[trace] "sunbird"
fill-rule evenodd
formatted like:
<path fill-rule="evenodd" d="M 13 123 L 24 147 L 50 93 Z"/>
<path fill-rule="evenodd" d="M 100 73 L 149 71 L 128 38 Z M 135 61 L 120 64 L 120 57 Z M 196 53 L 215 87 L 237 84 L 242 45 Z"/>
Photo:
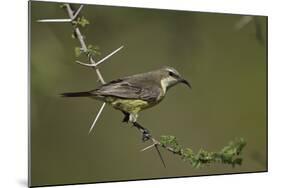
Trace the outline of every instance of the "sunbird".
<path fill-rule="evenodd" d="M 150 136 L 148 130 L 144 128 L 139 124 L 137 123 L 138 113 L 143 110 L 150 108 L 156 105 L 163 100 L 168 90 L 172 87 L 179 83 L 185 83 L 190 89 L 191 87 L 189 82 L 181 76 L 177 70 L 171 67 L 165 67 L 161 68 L 153 71 L 137 74 L 113 80 L 105 84 L 101 85 L 97 88 L 93 90 L 81 92 L 76 92 L 62 93 L 62 97 L 88 97 L 105 102 L 110 105 L 114 108 L 121 111 L 125 116 L 122 122 L 130 122 L 138 128 L 142 129 L 143 135 L 143 141 L 147 140 Z"/>

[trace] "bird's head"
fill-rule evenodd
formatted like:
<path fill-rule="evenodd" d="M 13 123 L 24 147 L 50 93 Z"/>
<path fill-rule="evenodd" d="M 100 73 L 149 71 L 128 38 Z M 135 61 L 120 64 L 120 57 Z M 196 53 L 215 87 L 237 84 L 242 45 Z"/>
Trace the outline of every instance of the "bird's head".
<path fill-rule="evenodd" d="M 160 69 L 162 77 L 161 78 L 161 84 L 165 91 L 173 86 L 174 86 L 179 83 L 183 83 L 187 85 L 190 89 L 191 87 L 191 86 L 189 82 L 181 76 L 177 70 L 171 67 L 162 67 L 164 68 Z"/>

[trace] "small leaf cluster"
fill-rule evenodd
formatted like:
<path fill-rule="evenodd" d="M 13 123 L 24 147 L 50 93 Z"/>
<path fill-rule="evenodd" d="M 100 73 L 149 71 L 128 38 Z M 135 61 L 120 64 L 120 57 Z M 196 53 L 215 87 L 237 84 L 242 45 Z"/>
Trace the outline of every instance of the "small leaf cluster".
<path fill-rule="evenodd" d="M 87 45 L 89 46 L 87 47 L 88 51 L 87 53 L 92 56 L 93 55 L 101 55 L 101 52 L 98 50 L 100 50 L 99 46 L 93 45 L 89 44 L 91 45 Z"/>
<path fill-rule="evenodd" d="M 238 157 L 241 153 L 246 144 L 245 140 L 242 138 L 233 140 L 226 146 L 218 152 L 209 152 L 205 150 L 201 149 L 196 153 L 194 152 L 189 148 L 185 148 L 180 144 L 178 142 L 176 137 L 174 136 L 161 136 L 160 141 L 161 146 L 176 154 L 180 155 L 183 160 L 185 161 L 189 161 L 192 166 L 196 168 L 198 168 L 206 164 L 214 163 L 217 162 L 231 165 L 234 167 L 237 165 L 241 165 L 242 163 L 242 158 Z"/>
<path fill-rule="evenodd" d="M 99 52 L 99 48 L 100 47 L 89 44 L 87 47 L 87 51 L 85 52 L 87 56 L 97 55 L 101 55 L 100 50 Z M 75 54 L 75 56 L 78 57 L 83 53 L 83 51 L 81 47 L 76 47 L 74 48 Z"/>
<path fill-rule="evenodd" d="M 89 24 L 91 23 L 83 16 L 82 17 L 78 17 L 77 19 L 72 22 L 75 26 L 79 26 L 84 27 Z"/>

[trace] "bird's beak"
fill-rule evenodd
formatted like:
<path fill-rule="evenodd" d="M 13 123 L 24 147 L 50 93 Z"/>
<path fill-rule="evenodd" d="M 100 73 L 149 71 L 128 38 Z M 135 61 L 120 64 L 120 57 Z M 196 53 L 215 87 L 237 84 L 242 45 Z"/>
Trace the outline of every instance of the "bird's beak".
<path fill-rule="evenodd" d="M 181 79 L 180 82 L 186 84 L 191 90 L 192 88 L 190 84 L 187 80 L 183 79 Z"/>

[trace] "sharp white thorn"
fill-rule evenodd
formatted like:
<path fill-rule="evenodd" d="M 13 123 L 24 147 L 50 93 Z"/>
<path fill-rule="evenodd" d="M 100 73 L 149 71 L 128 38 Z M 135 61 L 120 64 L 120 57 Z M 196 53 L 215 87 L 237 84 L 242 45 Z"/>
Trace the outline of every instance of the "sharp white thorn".
<path fill-rule="evenodd" d="M 123 48 L 124 46 L 123 45 L 117 49 L 102 59 L 96 63 L 96 66 L 100 64 L 113 55 Z"/>
<path fill-rule="evenodd" d="M 76 18 L 82 9 L 83 7 L 83 5 L 81 5 L 75 13 L 74 17 L 73 15 L 73 20 L 76 19 Z"/>
<path fill-rule="evenodd" d="M 151 148 L 155 146 L 155 144 L 153 144 L 141 150 L 141 152 L 142 152 Z"/>
<path fill-rule="evenodd" d="M 95 67 L 97 65 L 95 64 L 89 64 L 78 61 L 76 61 L 76 63 L 86 66 L 91 67 Z"/>
<path fill-rule="evenodd" d="M 87 133 L 90 134 L 96 123 L 100 116 L 102 111 L 103 111 L 104 108 L 106 103 L 103 103 L 97 115 L 96 116 L 94 121 L 90 128 L 89 132 Z"/>
<path fill-rule="evenodd" d="M 50 22 L 70 22 L 73 20 L 69 19 L 40 19 L 42 20 L 37 20 L 37 22 L 45 23 Z"/>

